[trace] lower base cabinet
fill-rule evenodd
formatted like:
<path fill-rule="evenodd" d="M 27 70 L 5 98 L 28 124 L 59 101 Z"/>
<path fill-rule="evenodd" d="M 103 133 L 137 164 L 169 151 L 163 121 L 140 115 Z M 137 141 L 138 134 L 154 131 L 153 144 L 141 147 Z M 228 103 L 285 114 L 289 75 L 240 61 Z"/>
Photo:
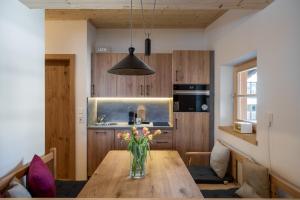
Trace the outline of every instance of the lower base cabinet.
<path fill-rule="evenodd" d="M 130 129 L 118 130 L 116 128 L 115 133 L 115 142 L 114 142 L 115 144 L 114 149 L 117 150 L 127 150 L 128 143 L 127 142 L 117 138 L 118 133 L 130 132 Z"/>
<path fill-rule="evenodd" d="M 172 130 L 160 130 L 162 131 L 161 135 L 156 136 L 151 142 L 150 148 L 153 150 L 172 150 L 173 148 L 173 134 Z"/>
<path fill-rule="evenodd" d="M 188 112 L 186 113 L 174 113 L 174 140 L 175 148 L 179 153 L 183 160 L 186 162 L 186 158 L 185 153 L 188 152 L 201 152 L 209 151 L 209 113 L 199 112 L 192 113 Z M 193 160 L 193 164 L 206 164 L 205 159 L 198 158 L 194 157 Z"/>
<path fill-rule="evenodd" d="M 88 176 L 91 176 L 97 168 L 106 155 L 110 150 L 127 150 L 128 143 L 117 138 L 118 133 L 123 132 L 130 132 L 130 129 L 88 129 L 88 142 L 87 146 L 88 158 L 87 164 L 88 168 L 88 173 L 87 171 Z M 171 130 L 161 129 L 162 133 L 151 141 L 150 149 L 155 150 L 173 150 L 173 131 Z M 158 129 L 154 128 L 153 131 Z"/>
<path fill-rule="evenodd" d="M 88 172 L 87 171 L 88 176 L 91 176 L 109 151 L 114 149 L 114 130 L 94 129 L 90 129 L 92 130 L 88 130 L 87 145 L 87 150 L 88 154 L 87 158 L 88 160 L 87 164 Z"/>

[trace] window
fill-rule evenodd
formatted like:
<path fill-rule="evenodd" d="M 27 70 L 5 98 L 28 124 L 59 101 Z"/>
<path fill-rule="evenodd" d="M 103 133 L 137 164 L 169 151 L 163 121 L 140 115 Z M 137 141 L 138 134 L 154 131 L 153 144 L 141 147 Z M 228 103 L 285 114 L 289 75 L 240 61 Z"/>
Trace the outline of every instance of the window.
<path fill-rule="evenodd" d="M 257 89 L 257 63 L 256 58 L 252 60 L 248 61 L 239 65 L 235 66 L 234 71 L 234 88 L 235 92 L 234 97 L 234 121 L 243 121 L 250 122 L 256 124 L 257 120 L 256 116 L 257 106 L 257 95 L 256 97 Z"/>

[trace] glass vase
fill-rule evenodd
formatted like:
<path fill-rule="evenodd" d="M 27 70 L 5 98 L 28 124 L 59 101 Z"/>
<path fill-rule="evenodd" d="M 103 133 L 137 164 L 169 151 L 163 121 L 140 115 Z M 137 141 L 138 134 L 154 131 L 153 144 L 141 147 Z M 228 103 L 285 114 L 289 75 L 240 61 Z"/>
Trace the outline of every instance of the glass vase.
<path fill-rule="evenodd" d="M 143 160 L 138 157 L 135 157 L 131 152 L 130 155 L 130 174 L 129 174 L 131 178 L 135 179 L 139 179 L 144 177 L 146 172 L 145 165 L 146 167 L 145 163 L 145 159 L 142 163 L 140 160 Z"/>

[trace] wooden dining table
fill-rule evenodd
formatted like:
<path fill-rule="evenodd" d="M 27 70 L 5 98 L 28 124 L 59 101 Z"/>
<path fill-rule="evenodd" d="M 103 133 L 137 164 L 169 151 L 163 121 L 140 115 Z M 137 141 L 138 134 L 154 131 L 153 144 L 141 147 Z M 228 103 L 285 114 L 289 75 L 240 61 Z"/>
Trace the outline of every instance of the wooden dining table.
<path fill-rule="evenodd" d="M 146 163 L 146 176 L 140 179 L 133 179 L 129 177 L 130 161 L 130 153 L 127 151 L 114 151 L 109 152 L 88 181 L 78 196 L 80 198 L 204 198 L 177 151 L 151 151 Z"/>

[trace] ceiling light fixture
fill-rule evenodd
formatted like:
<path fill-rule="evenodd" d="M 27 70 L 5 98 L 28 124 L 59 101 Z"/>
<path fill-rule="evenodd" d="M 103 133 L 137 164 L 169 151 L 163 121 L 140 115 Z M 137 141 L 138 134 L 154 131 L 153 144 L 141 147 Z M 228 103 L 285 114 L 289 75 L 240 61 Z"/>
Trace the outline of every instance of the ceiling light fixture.
<path fill-rule="evenodd" d="M 154 0 L 153 8 L 152 13 L 152 17 L 151 22 L 150 29 L 147 33 L 146 28 L 146 24 L 144 15 L 143 0 L 140 0 L 141 4 L 142 18 L 143 22 L 143 26 L 146 39 L 145 40 L 145 54 L 146 56 L 150 56 L 151 54 L 151 41 L 150 37 L 153 29 L 154 19 L 156 3 L 156 0 Z"/>
<path fill-rule="evenodd" d="M 150 75 L 155 73 L 155 71 L 141 60 L 134 55 L 134 51 L 135 49 L 132 44 L 132 31 L 133 27 L 132 22 L 133 24 L 132 13 L 132 0 L 131 0 L 130 19 L 130 29 L 131 45 L 129 49 L 129 55 L 128 55 L 118 63 L 110 69 L 107 71 L 110 73 L 118 75 Z"/>

